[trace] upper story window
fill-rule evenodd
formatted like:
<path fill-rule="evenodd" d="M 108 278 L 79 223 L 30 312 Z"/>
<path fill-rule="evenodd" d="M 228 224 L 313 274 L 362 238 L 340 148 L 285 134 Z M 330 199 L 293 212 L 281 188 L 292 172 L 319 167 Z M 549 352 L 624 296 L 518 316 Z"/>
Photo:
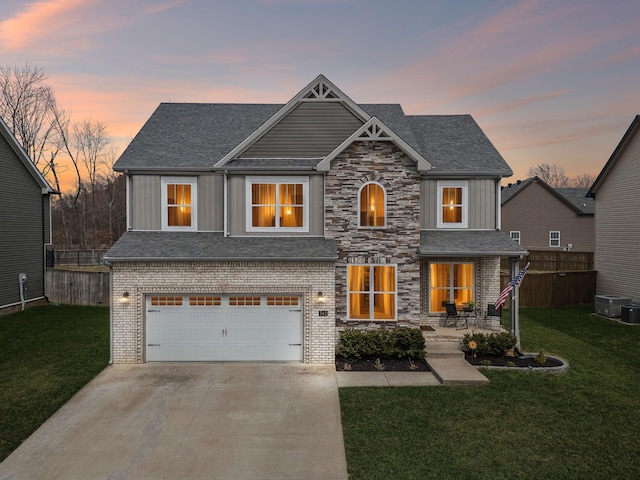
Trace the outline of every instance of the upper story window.
<path fill-rule="evenodd" d="M 162 177 L 162 223 L 163 229 L 172 230 L 196 230 L 196 212 L 197 186 L 197 179 L 194 177 Z"/>
<path fill-rule="evenodd" d="M 439 181 L 437 194 L 438 212 L 437 224 L 438 228 L 467 228 L 468 224 L 468 181 Z"/>
<path fill-rule="evenodd" d="M 247 231 L 285 230 L 290 231 L 308 231 L 308 189 L 309 182 L 308 177 L 247 177 Z"/>
<path fill-rule="evenodd" d="M 521 243 L 521 238 L 520 231 L 510 231 L 510 238 L 515 241 L 519 244 Z"/>
<path fill-rule="evenodd" d="M 550 231 L 549 234 L 549 247 L 560 247 L 560 231 Z"/>
<path fill-rule="evenodd" d="M 359 193 L 359 227 L 386 227 L 386 193 L 382 185 L 374 182 L 369 182 L 361 187 Z"/>

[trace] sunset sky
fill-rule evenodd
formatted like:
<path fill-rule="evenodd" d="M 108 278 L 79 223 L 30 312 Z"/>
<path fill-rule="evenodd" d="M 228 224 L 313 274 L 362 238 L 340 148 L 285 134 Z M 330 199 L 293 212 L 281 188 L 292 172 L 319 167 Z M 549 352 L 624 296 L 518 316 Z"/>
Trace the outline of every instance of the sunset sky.
<path fill-rule="evenodd" d="M 569 176 L 600 171 L 640 108 L 640 16 L 637 0 L 296 0 L 3 0 L 0 4 L 0 65 L 32 64 L 45 70 L 61 106 L 72 111 L 72 121 L 89 119 L 103 121 L 120 152 L 161 102 L 285 103 L 319 74 L 323 74 L 357 103 L 400 103 L 408 114 L 472 114 L 515 173 L 508 181 L 526 178 L 528 167 L 542 163 L 559 164 Z"/>

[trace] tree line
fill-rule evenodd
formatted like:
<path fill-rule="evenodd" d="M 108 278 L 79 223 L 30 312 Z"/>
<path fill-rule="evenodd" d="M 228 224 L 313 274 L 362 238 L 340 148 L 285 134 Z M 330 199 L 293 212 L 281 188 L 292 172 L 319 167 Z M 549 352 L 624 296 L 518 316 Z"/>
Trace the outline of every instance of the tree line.
<path fill-rule="evenodd" d="M 72 122 L 71 113 L 59 105 L 44 69 L 28 64 L 0 67 L 0 115 L 31 160 L 49 183 L 60 194 L 52 197 L 52 220 L 54 248 L 61 249 L 75 248 L 82 249 L 105 248 L 111 246 L 125 230 L 125 190 L 124 179 L 118 174 L 114 174 L 112 167 L 117 157 L 117 153 L 107 132 L 107 126 L 100 121 L 88 119 Z M 70 171 L 74 179 L 71 188 L 63 192 L 60 177 Z"/>

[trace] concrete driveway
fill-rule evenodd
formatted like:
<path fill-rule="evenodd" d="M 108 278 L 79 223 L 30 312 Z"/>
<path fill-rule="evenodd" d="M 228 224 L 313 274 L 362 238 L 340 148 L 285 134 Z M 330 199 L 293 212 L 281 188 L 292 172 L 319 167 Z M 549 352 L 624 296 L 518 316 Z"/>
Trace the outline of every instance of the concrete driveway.
<path fill-rule="evenodd" d="M 113 365 L 109 367 L 75 396 L 0 465 L 0 479 L 123 479 L 248 479 L 347 480 L 347 475 L 336 375 L 333 365 L 271 364 L 258 363 L 200 364 L 178 364 Z"/>

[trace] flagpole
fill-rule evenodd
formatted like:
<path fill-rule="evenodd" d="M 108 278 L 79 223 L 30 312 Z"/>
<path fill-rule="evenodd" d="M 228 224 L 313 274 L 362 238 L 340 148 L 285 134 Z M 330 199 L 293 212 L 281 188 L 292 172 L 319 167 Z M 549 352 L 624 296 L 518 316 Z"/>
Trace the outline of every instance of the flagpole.
<path fill-rule="evenodd" d="M 519 335 L 518 315 L 517 300 L 517 287 L 514 287 L 511 291 L 509 297 L 510 325 L 510 333 L 516 337 L 516 345 L 519 347 L 520 340 Z M 519 263 L 519 257 L 512 257 L 511 261 L 510 270 L 510 278 L 514 279 L 518 273 Z"/>

